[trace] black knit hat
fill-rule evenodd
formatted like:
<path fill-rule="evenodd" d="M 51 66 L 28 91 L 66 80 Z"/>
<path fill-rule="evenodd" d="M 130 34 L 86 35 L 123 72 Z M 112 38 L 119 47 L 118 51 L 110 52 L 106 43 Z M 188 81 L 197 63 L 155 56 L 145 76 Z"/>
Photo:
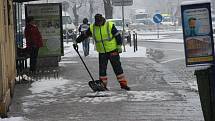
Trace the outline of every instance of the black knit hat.
<path fill-rule="evenodd" d="M 104 16 L 103 18 L 102 14 L 96 14 L 94 18 L 95 18 L 95 25 L 99 25 L 98 26 L 102 24 L 103 22 L 104 24 Z"/>
<path fill-rule="evenodd" d="M 84 18 L 83 21 L 84 24 L 87 24 L 88 23 L 88 19 L 86 18 Z"/>
<path fill-rule="evenodd" d="M 95 21 L 101 21 L 103 17 L 102 14 L 96 14 L 94 18 L 95 18 Z"/>

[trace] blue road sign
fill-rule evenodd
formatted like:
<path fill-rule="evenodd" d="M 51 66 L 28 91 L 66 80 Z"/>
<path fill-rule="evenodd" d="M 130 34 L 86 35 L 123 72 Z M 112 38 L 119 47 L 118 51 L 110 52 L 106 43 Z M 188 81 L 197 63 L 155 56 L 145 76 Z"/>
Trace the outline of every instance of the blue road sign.
<path fill-rule="evenodd" d="M 163 18 L 161 14 L 155 14 L 153 17 L 153 21 L 156 23 L 161 23 L 162 22 L 162 18 Z"/>

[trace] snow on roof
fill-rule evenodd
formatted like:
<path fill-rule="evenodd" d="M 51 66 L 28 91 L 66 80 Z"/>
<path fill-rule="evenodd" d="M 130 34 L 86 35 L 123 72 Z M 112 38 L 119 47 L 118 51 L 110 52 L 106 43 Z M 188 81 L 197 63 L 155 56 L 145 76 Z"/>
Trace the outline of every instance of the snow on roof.
<path fill-rule="evenodd" d="M 192 0 L 190 1 L 185 1 L 180 4 L 183 5 L 190 5 L 195 4 L 206 3 L 210 3 L 210 0 Z"/>

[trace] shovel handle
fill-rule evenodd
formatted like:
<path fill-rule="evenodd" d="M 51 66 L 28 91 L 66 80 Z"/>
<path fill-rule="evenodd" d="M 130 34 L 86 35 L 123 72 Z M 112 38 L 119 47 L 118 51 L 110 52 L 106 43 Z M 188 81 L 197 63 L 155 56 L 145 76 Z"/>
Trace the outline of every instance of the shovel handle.
<path fill-rule="evenodd" d="M 92 75 L 89 70 L 83 59 L 80 54 L 78 50 L 78 45 L 77 44 L 73 44 L 73 47 L 77 53 L 85 67 L 87 71 L 93 82 L 95 81 L 93 77 L 92 76 Z"/>

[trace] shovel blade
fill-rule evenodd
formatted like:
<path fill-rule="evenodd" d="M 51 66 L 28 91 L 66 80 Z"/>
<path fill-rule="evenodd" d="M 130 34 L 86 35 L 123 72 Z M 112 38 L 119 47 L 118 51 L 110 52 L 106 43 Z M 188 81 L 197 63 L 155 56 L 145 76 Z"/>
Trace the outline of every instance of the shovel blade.
<path fill-rule="evenodd" d="M 88 83 L 90 87 L 94 92 L 99 91 L 106 91 L 107 90 L 104 86 L 101 80 L 96 80 L 94 81 L 89 81 L 89 83 Z"/>

